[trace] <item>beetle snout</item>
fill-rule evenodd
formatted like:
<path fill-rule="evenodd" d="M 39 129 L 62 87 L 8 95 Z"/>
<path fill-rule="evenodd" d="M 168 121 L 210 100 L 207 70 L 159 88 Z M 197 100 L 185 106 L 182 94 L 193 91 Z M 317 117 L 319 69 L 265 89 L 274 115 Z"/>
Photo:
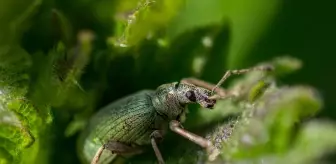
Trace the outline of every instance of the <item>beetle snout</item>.
<path fill-rule="evenodd" d="M 200 103 L 201 106 L 205 108 L 212 109 L 216 103 L 216 100 L 210 99 L 206 98 L 208 99 L 203 99 Z"/>

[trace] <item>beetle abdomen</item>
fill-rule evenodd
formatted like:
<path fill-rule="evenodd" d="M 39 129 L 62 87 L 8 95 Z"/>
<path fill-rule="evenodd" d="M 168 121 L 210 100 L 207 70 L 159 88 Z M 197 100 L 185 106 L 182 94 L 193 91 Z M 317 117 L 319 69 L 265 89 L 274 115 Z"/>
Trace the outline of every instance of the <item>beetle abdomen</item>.
<path fill-rule="evenodd" d="M 91 160 L 98 149 L 101 146 L 109 141 L 116 141 L 131 145 L 132 144 L 141 145 L 150 144 L 150 135 L 152 131 L 152 128 L 156 113 L 154 108 L 152 104 L 151 97 L 154 91 L 144 90 L 118 100 L 110 104 L 99 111 L 94 115 L 90 121 L 88 126 L 81 136 L 79 148 L 82 154 L 86 160 Z"/>

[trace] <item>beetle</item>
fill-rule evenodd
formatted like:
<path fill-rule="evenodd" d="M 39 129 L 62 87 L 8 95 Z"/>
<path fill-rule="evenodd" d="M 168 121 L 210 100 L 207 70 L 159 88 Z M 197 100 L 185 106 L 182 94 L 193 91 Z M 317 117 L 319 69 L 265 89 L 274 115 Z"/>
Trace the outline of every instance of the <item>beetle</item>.
<path fill-rule="evenodd" d="M 194 78 L 187 78 L 183 79 L 179 82 L 174 82 L 161 85 L 155 90 L 143 90 L 127 96 L 111 103 L 97 112 L 89 121 L 87 126 L 80 136 L 78 151 L 84 163 L 98 164 L 109 163 L 118 155 L 132 155 L 141 154 L 144 150 L 144 146 L 151 145 L 160 164 L 165 164 L 157 144 L 161 142 L 168 128 L 178 134 L 206 149 L 208 154 L 209 160 L 214 160 L 219 152 L 209 140 L 183 129 L 181 125 L 181 119 L 186 113 L 187 104 L 197 103 L 204 108 L 212 109 L 218 99 L 224 99 L 234 95 L 220 87 L 227 78 L 232 75 L 237 75 L 256 70 L 263 71 L 267 71 L 272 70 L 272 67 L 266 66 L 259 66 L 250 68 L 237 70 L 228 70 L 216 85 Z"/>

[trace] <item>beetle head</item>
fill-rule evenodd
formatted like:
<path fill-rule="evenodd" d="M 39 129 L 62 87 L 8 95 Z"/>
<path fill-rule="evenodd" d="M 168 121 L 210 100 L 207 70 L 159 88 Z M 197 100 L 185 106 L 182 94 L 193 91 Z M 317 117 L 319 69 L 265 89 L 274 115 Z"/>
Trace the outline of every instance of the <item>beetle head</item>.
<path fill-rule="evenodd" d="M 185 112 L 185 108 L 187 104 L 197 103 L 201 105 L 202 107 L 212 109 L 217 101 L 209 98 L 211 95 L 211 91 L 207 90 L 208 89 L 201 88 L 191 84 L 174 82 L 174 83 L 163 84 L 156 89 L 155 95 L 152 99 L 153 105 L 157 112 L 163 115 L 169 119 L 175 119 L 181 116 Z"/>
<path fill-rule="evenodd" d="M 208 90 L 200 87 L 198 87 L 192 84 L 184 83 L 176 83 L 175 86 L 177 98 L 181 104 L 184 104 L 197 103 L 203 107 L 206 108 L 212 109 L 216 103 L 216 100 L 210 99 L 209 98 L 211 95 L 211 91 Z"/>

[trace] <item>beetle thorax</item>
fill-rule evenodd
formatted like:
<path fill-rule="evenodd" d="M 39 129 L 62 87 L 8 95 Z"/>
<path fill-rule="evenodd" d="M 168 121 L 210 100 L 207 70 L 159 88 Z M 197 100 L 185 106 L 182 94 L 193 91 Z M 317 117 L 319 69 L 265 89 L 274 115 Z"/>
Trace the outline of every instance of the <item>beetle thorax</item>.
<path fill-rule="evenodd" d="M 155 94 L 154 94 L 152 99 L 153 105 L 158 113 L 164 117 L 170 120 L 175 120 L 180 118 L 184 114 L 187 105 L 192 103 L 196 103 L 200 104 L 203 108 L 211 108 L 215 105 L 216 101 L 208 98 L 212 94 L 208 89 L 201 88 L 191 84 L 173 82 L 175 83 L 164 84 L 158 87 Z"/>
<path fill-rule="evenodd" d="M 186 110 L 186 103 L 181 103 L 179 95 L 174 85 L 176 83 L 171 83 L 169 84 L 164 84 L 157 88 L 156 93 L 153 97 L 152 99 L 153 105 L 157 112 L 164 117 L 169 120 L 175 120 L 179 118 L 182 113 L 183 115 L 185 108 Z"/>

